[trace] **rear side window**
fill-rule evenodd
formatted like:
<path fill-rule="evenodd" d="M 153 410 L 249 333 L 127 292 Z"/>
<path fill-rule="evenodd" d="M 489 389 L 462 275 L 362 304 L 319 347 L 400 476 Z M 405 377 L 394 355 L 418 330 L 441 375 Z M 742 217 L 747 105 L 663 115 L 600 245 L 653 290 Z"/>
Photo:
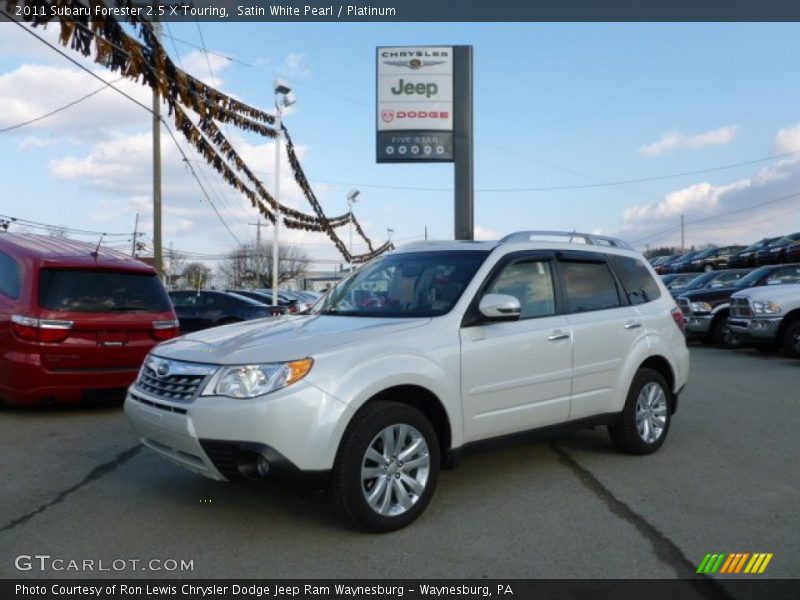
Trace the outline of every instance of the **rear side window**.
<path fill-rule="evenodd" d="M 0 293 L 15 299 L 19 298 L 21 283 L 21 276 L 18 263 L 11 257 L 3 253 L 0 253 Z"/>
<path fill-rule="evenodd" d="M 200 303 L 200 295 L 195 293 L 189 293 L 187 294 L 179 293 L 169 295 L 174 307 L 197 307 Z"/>
<path fill-rule="evenodd" d="M 647 268 L 640 260 L 625 256 L 609 255 L 609 260 L 621 282 L 630 303 L 636 305 L 654 301 L 660 297 L 660 289 Z"/>
<path fill-rule="evenodd" d="M 779 284 L 795 284 L 800 283 L 800 267 L 793 267 L 783 267 L 775 271 L 770 277 L 767 283 L 772 285 Z"/>
<path fill-rule="evenodd" d="M 576 313 L 614 308 L 620 306 L 620 300 L 616 285 L 611 273 L 606 263 L 584 262 L 560 262 L 559 267 L 563 281 L 567 311 L 571 313 Z"/>
<path fill-rule="evenodd" d="M 43 269 L 40 274 L 39 297 L 40 306 L 47 309 L 69 312 L 166 312 L 171 310 L 171 303 L 163 287 L 155 274 L 144 274 L 120 272 L 47 269 Z"/>

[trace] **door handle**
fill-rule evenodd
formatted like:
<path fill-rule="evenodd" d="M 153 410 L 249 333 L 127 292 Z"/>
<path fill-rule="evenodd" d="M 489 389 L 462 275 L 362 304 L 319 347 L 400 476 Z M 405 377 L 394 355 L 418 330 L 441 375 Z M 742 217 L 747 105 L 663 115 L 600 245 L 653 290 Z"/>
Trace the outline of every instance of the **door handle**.
<path fill-rule="evenodd" d="M 562 331 L 557 330 L 552 333 L 547 339 L 550 341 L 556 341 L 570 338 L 570 334 Z"/>
<path fill-rule="evenodd" d="M 641 322 L 632 321 L 628 321 L 624 326 L 624 328 L 629 330 L 631 329 L 635 329 L 641 327 Z"/>

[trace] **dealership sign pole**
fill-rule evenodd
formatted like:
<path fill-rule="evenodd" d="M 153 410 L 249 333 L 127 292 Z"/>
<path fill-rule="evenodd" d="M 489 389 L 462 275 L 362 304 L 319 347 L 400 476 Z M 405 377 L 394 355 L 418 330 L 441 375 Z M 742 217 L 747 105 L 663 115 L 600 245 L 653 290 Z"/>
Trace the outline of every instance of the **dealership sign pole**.
<path fill-rule="evenodd" d="M 455 170 L 455 239 L 473 239 L 473 235 L 472 66 L 472 46 L 441 47 L 425 46 L 421 47 L 378 47 L 377 52 L 377 163 L 453 162 Z"/>

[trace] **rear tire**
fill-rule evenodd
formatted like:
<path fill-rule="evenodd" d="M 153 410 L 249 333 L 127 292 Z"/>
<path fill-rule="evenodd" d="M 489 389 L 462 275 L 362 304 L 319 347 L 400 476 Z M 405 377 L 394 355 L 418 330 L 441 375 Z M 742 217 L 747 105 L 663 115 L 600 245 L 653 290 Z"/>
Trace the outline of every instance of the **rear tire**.
<path fill-rule="evenodd" d="M 674 402 L 672 393 L 664 377 L 657 371 L 646 368 L 638 370 L 631 384 L 623 411 L 619 422 L 608 427 L 609 434 L 614 445 L 621 451 L 629 454 L 638 455 L 650 454 L 658 450 L 665 440 L 669 430 Z"/>
<path fill-rule="evenodd" d="M 401 403 L 389 401 L 376 401 L 365 407 L 348 427 L 340 445 L 332 475 L 332 490 L 337 512 L 348 523 L 360 529 L 373 532 L 388 532 L 408 526 L 424 511 L 434 492 L 437 483 L 440 466 L 440 454 L 438 438 L 430 421 L 417 409 Z"/>
<path fill-rule="evenodd" d="M 789 355 L 800 359 L 800 319 L 797 319 L 791 324 L 786 329 L 783 336 L 783 348 Z"/>

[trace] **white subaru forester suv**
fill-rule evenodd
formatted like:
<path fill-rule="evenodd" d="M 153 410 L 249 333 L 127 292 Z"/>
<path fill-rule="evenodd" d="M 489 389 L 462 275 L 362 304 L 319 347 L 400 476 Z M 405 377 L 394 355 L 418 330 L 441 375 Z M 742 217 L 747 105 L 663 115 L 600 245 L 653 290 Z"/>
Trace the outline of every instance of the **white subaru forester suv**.
<path fill-rule="evenodd" d="M 370 262 L 334 287 L 309 315 L 264 319 L 210 329 L 163 343 L 152 350 L 127 396 L 124 409 L 144 444 L 176 464 L 213 479 L 305 479 L 329 486 L 341 515 L 361 529 L 387 531 L 403 527 L 419 516 L 432 497 L 441 467 L 455 466 L 460 450 L 474 442 L 542 427 L 607 425 L 613 443 L 625 452 L 642 455 L 656 451 L 665 439 L 690 367 L 681 311 L 643 257 L 618 240 L 586 234 L 520 231 L 495 242 L 430 242 L 408 245 Z"/>

